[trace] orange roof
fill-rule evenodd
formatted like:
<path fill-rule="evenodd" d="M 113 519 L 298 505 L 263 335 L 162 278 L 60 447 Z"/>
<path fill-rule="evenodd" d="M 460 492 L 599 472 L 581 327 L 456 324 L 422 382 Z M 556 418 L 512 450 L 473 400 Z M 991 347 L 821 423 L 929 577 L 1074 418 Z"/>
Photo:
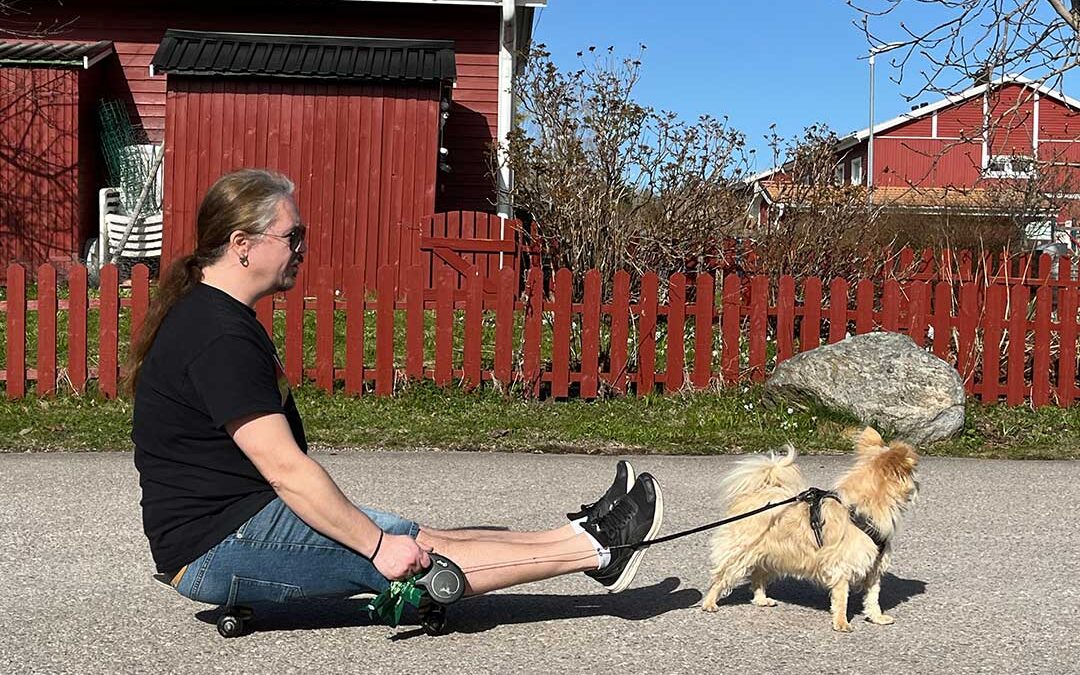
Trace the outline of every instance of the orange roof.
<path fill-rule="evenodd" d="M 998 211 L 1007 211 L 1023 207 L 1053 209 L 1049 200 L 1043 197 L 1034 198 L 1020 190 L 977 188 L 885 186 L 874 186 L 871 190 L 871 203 L 884 208 Z M 809 190 L 831 191 L 836 198 L 858 198 L 867 191 L 864 186 L 831 185 L 814 188 L 785 181 L 768 180 L 760 182 L 770 201 L 788 203 L 797 200 L 807 200 L 810 196 Z M 830 194 L 819 194 L 821 198 L 829 198 Z"/>

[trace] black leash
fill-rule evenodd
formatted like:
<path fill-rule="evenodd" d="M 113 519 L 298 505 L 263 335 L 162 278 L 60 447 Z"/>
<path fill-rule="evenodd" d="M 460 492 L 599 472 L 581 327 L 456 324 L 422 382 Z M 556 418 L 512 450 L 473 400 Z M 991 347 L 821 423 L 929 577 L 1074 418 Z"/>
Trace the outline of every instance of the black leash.
<path fill-rule="evenodd" d="M 796 495 L 781 501 L 767 504 L 756 509 L 707 524 L 675 533 L 659 538 L 634 544 L 627 544 L 612 546 L 611 549 L 627 548 L 636 549 L 649 547 L 656 544 L 663 543 L 735 522 L 781 506 L 801 501 L 813 504 L 818 503 L 824 498 L 833 496 L 831 492 L 819 488 L 811 487 Z"/>

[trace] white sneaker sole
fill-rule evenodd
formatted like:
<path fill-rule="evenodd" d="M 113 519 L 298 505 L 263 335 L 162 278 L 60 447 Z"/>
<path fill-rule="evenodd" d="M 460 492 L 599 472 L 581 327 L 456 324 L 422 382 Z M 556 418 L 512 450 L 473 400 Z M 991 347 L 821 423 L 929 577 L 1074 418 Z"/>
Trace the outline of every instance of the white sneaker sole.
<path fill-rule="evenodd" d="M 609 593 L 618 593 L 629 587 L 635 577 L 641 561 L 648 549 L 647 546 L 634 551 L 630 560 L 614 584 L 606 588 Z M 663 495 L 659 484 L 654 478 L 653 483 L 656 497 L 653 523 L 643 541 L 650 541 L 655 538 L 662 525 L 663 515 Z"/>

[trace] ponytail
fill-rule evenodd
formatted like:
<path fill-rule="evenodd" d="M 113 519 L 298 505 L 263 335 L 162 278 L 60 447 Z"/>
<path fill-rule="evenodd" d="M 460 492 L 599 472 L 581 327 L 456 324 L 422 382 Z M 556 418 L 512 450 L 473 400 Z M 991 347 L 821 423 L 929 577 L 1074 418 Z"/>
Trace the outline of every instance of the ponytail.
<path fill-rule="evenodd" d="M 164 279 L 158 286 L 156 294 L 150 304 L 146 318 L 132 344 L 126 360 L 124 380 L 122 384 L 124 392 L 129 396 L 133 396 L 140 369 L 164 318 L 179 299 L 192 290 L 202 279 L 202 268 L 198 255 L 189 255 L 175 261 L 169 269 Z"/>

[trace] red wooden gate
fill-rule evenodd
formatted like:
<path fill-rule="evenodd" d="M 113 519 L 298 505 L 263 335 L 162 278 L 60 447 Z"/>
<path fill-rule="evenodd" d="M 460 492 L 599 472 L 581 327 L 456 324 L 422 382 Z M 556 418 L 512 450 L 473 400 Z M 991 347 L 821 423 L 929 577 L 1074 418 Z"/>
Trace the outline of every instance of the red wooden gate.
<path fill-rule="evenodd" d="M 423 219 L 419 225 L 419 262 L 424 276 L 423 282 L 425 290 L 433 288 L 441 270 L 448 267 L 455 272 L 456 288 L 460 290 L 466 288 L 466 280 L 474 267 L 478 267 L 485 293 L 495 294 L 497 290 L 497 279 L 500 269 L 511 268 L 517 276 L 520 272 L 520 255 L 528 248 L 523 241 L 521 221 L 513 219 L 502 219 L 499 215 L 469 211 L 452 211 L 433 215 Z"/>

